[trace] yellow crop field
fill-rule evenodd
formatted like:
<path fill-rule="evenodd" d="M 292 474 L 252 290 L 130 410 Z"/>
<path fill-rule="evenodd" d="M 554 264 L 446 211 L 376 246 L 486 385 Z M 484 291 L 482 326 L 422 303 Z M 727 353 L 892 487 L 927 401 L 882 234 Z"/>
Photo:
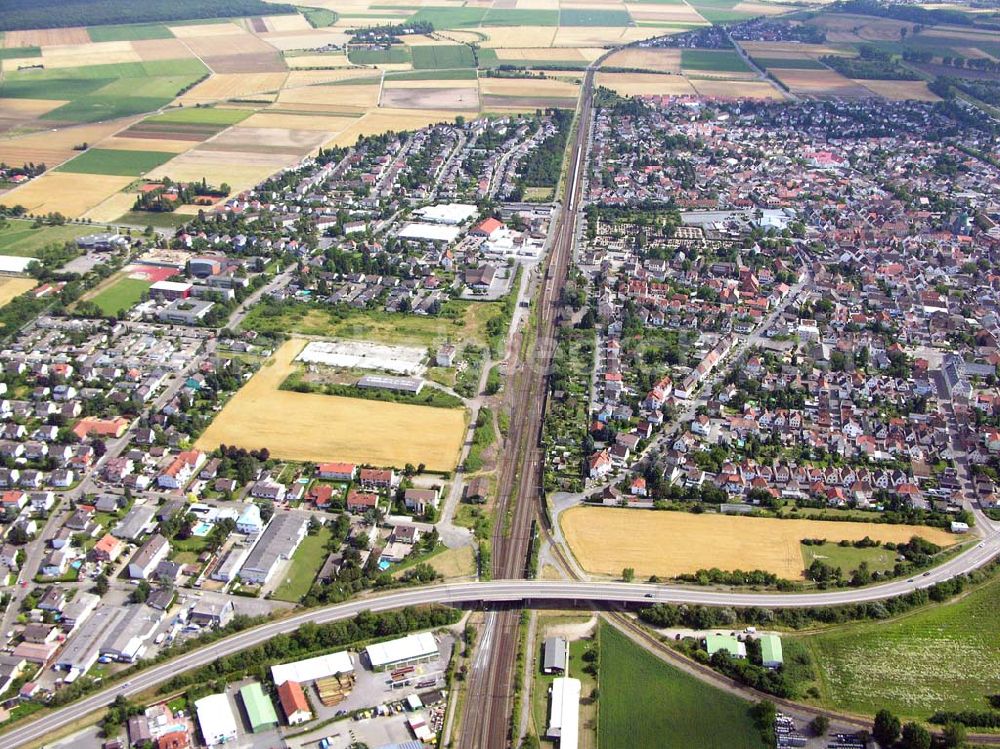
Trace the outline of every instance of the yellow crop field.
<path fill-rule="evenodd" d="M 287 56 L 285 59 L 286 64 L 293 70 L 303 68 L 349 68 L 351 65 L 346 55 L 340 54 L 322 54 L 320 55 L 311 55 Z"/>
<path fill-rule="evenodd" d="M 787 12 L 789 7 L 763 2 L 740 2 L 731 9 L 735 12 L 742 12 L 758 16 L 775 15 Z"/>
<path fill-rule="evenodd" d="M 749 41 L 738 42 L 748 53 L 762 57 L 779 58 L 783 57 L 796 58 L 809 57 L 813 58 L 833 54 L 844 54 L 844 48 L 832 45 L 822 44 L 807 44 L 795 42 Z"/>
<path fill-rule="evenodd" d="M 265 23 L 269 30 L 273 32 L 306 31 L 312 30 L 312 26 L 308 22 L 301 14 L 289 14 L 288 15 L 268 16 L 264 18 Z"/>
<path fill-rule="evenodd" d="M 866 536 L 878 541 L 905 542 L 915 535 L 942 546 L 952 545 L 956 538 L 944 530 L 922 526 L 744 517 L 725 515 L 592 507 L 574 507 L 562 513 L 560 523 L 565 537 L 576 558 L 588 572 L 619 576 L 624 567 L 633 567 L 640 578 L 652 575 L 671 577 L 714 567 L 724 570 L 765 570 L 787 579 L 801 579 L 805 570 L 799 542 L 805 538 L 824 538 L 830 541 L 859 540 Z"/>
<path fill-rule="evenodd" d="M 324 147 L 343 146 L 353 146 L 359 136 L 380 134 L 389 131 L 401 131 L 421 128 L 431 124 L 454 121 L 454 111 L 404 110 L 382 108 L 364 115 L 351 126 L 325 144 Z"/>
<path fill-rule="evenodd" d="M 894 101 L 900 100 L 939 101 L 939 97 L 929 90 L 925 81 L 866 80 L 858 80 L 857 82 L 875 93 L 887 99 Z"/>
<path fill-rule="evenodd" d="M 215 74 L 182 95 L 178 100 L 186 105 L 223 100 L 231 98 L 238 98 L 281 89 L 287 77 L 287 73 L 279 72 L 264 72 L 262 73 L 227 73 Z"/>
<path fill-rule="evenodd" d="M 131 42 L 133 48 L 143 61 L 179 59 L 192 56 L 190 50 L 180 39 L 153 39 L 151 40 L 139 40 Z"/>
<path fill-rule="evenodd" d="M 626 6 L 631 16 L 637 21 L 652 21 L 666 23 L 675 23 L 696 24 L 705 23 L 705 19 L 692 7 L 686 4 L 667 5 L 631 4 Z"/>
<path fill-rule="evenodd" d="M 783 93 L 769 82 L 759 81 L 692 79 L 690 83 L 700 95 L 708 97 L 729 98 L 739 98 L 781 100 L 785 98 Z"/>
<path fill-rule="evenodd" d="M 65 68 L 94 65 L 140 62 L 141 58 L 129 41 L 115 41 L 53 47 L 43 47 L 42 52 L 42 64 L 47 68 Z"/>
<path fill-rule="evenodd" d="M 96 206 L 85 213 L 83 217 L 101 223 L 113 222 L 124 214 L 132 209 L 136 199 L 136 195 L 131 193 L 115 193 Z"/>
<path fill-rule="evenodd" d="M 134 179 L 130 177 L 66 173 L 60 172 L 47 172 L 40 177 L 5 194 L 4 203 L 8 205 L 22 205 L 31 213 L 59 212 L 70 218 L 76 218 L 103 201 L 109 196 L 121 190 Z"/>
<path fill-rule="evenodd" d="M 230 22 L 225 23 L 210 24 L 198 24 L 171 26 L 170 30 L 177 38 L 186 39 L 232 35 L 239 35 L 247 33 L 242 27 Z"/>
<path fill-rule="evenodd" d="M 91 41 L 85 27 L 69 27 L 61 28 L 30 30 L 14 30 L 6 32 L 3 40 L 4 48 L 14 48 L 36 46 L 85 44 Z"/>
<path fill-rule="evenodd" d="M 687 79 L 678 75 L 618 73 L 609 73 L 597 72 L 595 84 L 609 88 L 624 96 L 649 95 L 695 95 L 696 91 Z"/>
<path fill-rule="evenodd" d="M 295 50 L 316 49 L 332 44 L 340 46 L 346 43 L 349 37 L 345 31 L 331 28 L 324 28 L 305 31 L 271 33 L 263 34 L 259 37 L 276 49 L 283 51 Z"/>
<path fill-rule="evenodd" d="M 33 99 L 0 98 L 0 118 L 8 119 L 31 119 L 42 115 L 66 103 L 65 101 Z"/>
<path fill-rule="evenodd" d="M 589 27 L 563 26 L 557 29 L 552 45 L 556 47 L 590 47 L 601 46 L 605 44 L 619 44 L 623 42 L 626 27 Z M 644 28 L 634 27 L 635 31 L 640 32 L 640 38 L 660 35 L 664 32 L 660 29 L 652 27 Z"/>
<path fill-rule="evenodd" d="M 0 276 L 0 307 L 4 306 L 17 296 L 35 287 L 37 283 L 34 279 L 21 277 L 6 277 Z"/>
<path fill-rule="evenodd" d="M 320 115 L 296 114 L 281 112 L 273 112 L 265 110 L 251 116 L 239 124 L 243 128 L 288 129 L 306 131 L 317 131 L 329 133 L 334 133 L 342 131 L 355 122 L 356 118 Z"/>
<path fill-rule="evenodd" d="M 674 28 L 649 26 L 651 27 L 642 27 L 635 26 L 624 28 L 617 40 L 619 44 L 641 41 L 655 37 L 666 35 L 678 34 L 688 30 L 686 27 L 678 27 Z"/>
<path fill-rule="evenodd" d="M 100 149 L 123 150 L 154 151 L 177 153 L 182 153 L 197 145 L 197 141 L 147 138 L 123 137 L 113 136 L 104 140 L 100 144 Z"/>
<path fill-rule="evenodd" d="M 377 79 L 382 73 L 368 68 L 349 68 L 329 70 L 291 70 L 283 88 L 286 90 L 327 83 L 332 83 L 345 80 L 373 78 Z"/>
<path fill-rule="evenodd" d="M 196 149 L 180 155 L 151 171 L 147 176 L 151 179 L 159 179 L 166 176 L 176 180 L 189 181 L 205 179 L 212 184 L 229 183 L 235 193 L 248 188 L 279 170 L 295 163 L 301 158 L 293 153 L 253 153 L 238 151 L 204 151 Z"/>
<path fill-rule="evenodd" d="M 557 31 L 557 27 L 530 26 L 522 27 L 491 27 L 481 30 L 490 38 L 481 45 L 486 48 L 552 47 Z M 574 46 L 596 46 L 594 45 L 570 45 Z"/>
<path fill-rule="evenodd" d="M 335 106 L 360 107 L 377 107 L 379 92 L 379 84 L 344 84 L 342 85 L 318 85 L 284 90 L 279 94 L 278 101 L 282 103 L 293 103 Z"/>
<path fill-rule="evenodd" d="M 680 49 L 628 48 L 612 54 L 604 64 L 609 67 L 619 67 L 650 70 L 654 72 L 679 74 L 681 69 L 680 62 Z"/>
<path fill-rule="evenodd" d="M 483 78 L 480 82 L 480 87 L 483 95 L 515 96 L 520 97 L 577 97 L 579 90 L 579 86 L 562 80 L 524 78 L 520 79 L 490 78 Z"/>
<path fill-rule="evenodd" d="M 584 55 L 582 49 L 570 48 L 503 48 L 496 51 L 498 59 L 502 61 L 530 60 L 537 61 L 583 61 L 593 59 Z"/>
<path fill-rule="evenodd" d="M 221 444 L 236 445 L 250 449 L 266 448 L 277 458 L 306 461 L 342 460 L 400 467 L 407 463 L 423 463 L 432 470 L 453 470 L 465 432 L 465 414 L 463 409 L 446 409 L 278 390 L 281 383 L 295 368 L 294 359 L 306 342 L 294 339 L 284 343 L 269 362 L 235 395 L 196 443 L 197 449 L 210 450 Z"/>
<path fill-rule="evenodd" d="M 867 90 L 857 83 L 832 70 L 784 69 L 770 69 L 769 73 L 786 85 L 791 91 L 798 93 L 820 95 L 853 95 L 866 94 Z"/>

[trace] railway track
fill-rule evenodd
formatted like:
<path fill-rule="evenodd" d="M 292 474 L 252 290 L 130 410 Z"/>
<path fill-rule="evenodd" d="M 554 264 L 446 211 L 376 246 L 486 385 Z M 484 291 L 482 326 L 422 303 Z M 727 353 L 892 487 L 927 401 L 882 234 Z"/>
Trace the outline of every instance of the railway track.
<path fill-rule="evenodd" d="M 555 348 L 555 329 L 561 296 L 573 250 L 591 112 L 593 91 L 593 70 L 585 75 L 576 134 L 571 148 L 565 200 L 554 227 L 555 238 L 540 284 L 533 351 L 519 361 L 511 374 L 512 410 L 511 423 L 500 468 L 492 543 L 493 579 L 514 579 L 526 576 L 534 520 L 541 515 L 539 501 L 543 468 L 542 429 L 549 388 L 549 376 Z M 464 717 L 461 725 L 459 746 L 479 749 L 504 749 L 511 744 L 514 668 L 517 655 L 520 608 L 488 611 L 470 677 Z"/>

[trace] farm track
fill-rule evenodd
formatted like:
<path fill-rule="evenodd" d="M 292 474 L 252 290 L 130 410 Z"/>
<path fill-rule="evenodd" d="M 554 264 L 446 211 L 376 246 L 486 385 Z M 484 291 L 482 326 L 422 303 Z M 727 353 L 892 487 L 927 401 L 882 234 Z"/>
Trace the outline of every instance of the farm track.
<path fill-rule="evenodd" d="M 575 137 L 569 156 L 566 199 L 557 219 L 554 241 L 539 294 L 534 349 L 518 362 L 513 374 L 511 425 L 500 469 L 492 541 L 493 579 L 525 578 L 535 518 L 539 518 L 543 466 L 542 429 L 547 400 L 551 364 L 555 349 L 555 329 L 561 296 L 573 250 L 592 104 L 594 71 L 590 69 L 584 81 Z M 520 608 L 512 607 L 487 613 L 487 626 L 470 677 L 465 716 L 461 730 L 460 746 L 481 749 L 503 749 L 511 743 L 514 671 L 517 656 Z"/>

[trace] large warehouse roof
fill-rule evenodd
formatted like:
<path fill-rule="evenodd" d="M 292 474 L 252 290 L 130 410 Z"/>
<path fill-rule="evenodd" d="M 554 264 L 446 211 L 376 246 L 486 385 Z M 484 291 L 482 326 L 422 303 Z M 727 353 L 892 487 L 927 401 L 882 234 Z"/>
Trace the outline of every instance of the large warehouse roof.
<path fill-rule="evenodd" d="M 409 661 L 438 654 L 438 647 L 432 632 L 409 635 L 395 640 L 371 645 L 366 648 L 366 652 L 373 668 L 377 669 L 381 667 Z"/>
<path fill-rule="evenodd" d="M 271 699 L 264 693 L 260 684 L 255 682 L 241 687 L 240 692 L 252 729 L 255 733 L 274 725 L 278 724 L 278 718 Z"/>
<path fill-rule="evenodd" d="M 549 724 L 547 735 L 552 738 L 558 738 L 560 749 L 576 749 L 578 741 L 579 704 L 581 692 L 581 683 L 579 679 L 564 677 L 553 679 Z"/>
<path fill-rule="evenodd" d="M 460 235 L 460 231 L 459 227 L 415 222 L 406 224 L 399 233 L 399 237 L 403 239 L 412 239 L 432 241 L 441 241 L 448 242 L 453 241 Z"/>
<path fill-rule="evenodd" d="M 279 686 L 288 680 L 303 683 L 323 678 L 337 674 L 353 672 L 354 666 L 350 655 L 345 651 L 329 654 L 291 663 L 275 665 L 271 667 L 273 681 Z"/>
<path fill-rule="evenodd" d="M 227 697 L 224 693 L 210 695 L 196 701 L 195 706 L 200 727 L 205 741 L 210 745 L 235 738 L 237 730 L 236 720 Z"/>
<path fill-rule="evenodd" d="M 478 214 L 479 210 L 475 204 L 449 203 L 424 207 L 414 212 L 427 221 L 448 224 L 460 224 L 472 218 Z"/>

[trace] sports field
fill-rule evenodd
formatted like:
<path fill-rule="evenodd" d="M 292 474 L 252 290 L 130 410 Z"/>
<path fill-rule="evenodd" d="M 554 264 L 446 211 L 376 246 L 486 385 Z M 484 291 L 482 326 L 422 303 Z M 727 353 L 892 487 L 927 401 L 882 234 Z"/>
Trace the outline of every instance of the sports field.
<path fill-rule="evenodd" d="M 4 306 L 17 296 L 33 288 L 37 285 L 37 281 L 31 278 L 4 276 L 0 276 L 0 307 Z"/>
<path fill-rule="evenodd" d="M 669 665 L 633 642 L 613 626 L 602 623 L 600 630 L 600 667 L 599 732 L 598 745 L 602 747 L 628 747 L 632 749 L 761 749 L 766 746 L 748 714 L 749 703 L 712 687 Z"/>
<path fill-rule="evenodd" d="M 150 281 L 123 276 L 88 299 L 99 307 L 104 315 L 113 316 L 121 310 L 128 310 L 141 300 L 143 294 L 152 286 Z"/>
<path fill-rule="evenodd" d="M 196 443 L 197 449 L 212 450 L 221 444 L 236 445 L 250 449 L 268 448 L 272 455 L 279 458 L 312 462 L 338 460 L 401 467 L 407 463 L 415 465 L 423 463 L 431 470 L 449 471 L 454 469 L 465 430 L 465 413 L 463 409 L 434 408 L 279 390 L 281 384 L 295 369 L 294 359 L 306 342 L 293 339 L 284 343 L 274 356 L 232 399 Z"/>
<path fill-rule="evenodd" d="M 574 507 L 560 514 L 560 524 L 571 549 L 579 562 L 588 572 L 618 576 L 624 567 L 633 567 L 637 576 L 671 577 L 714 567 L 723 570 L 765 570 L 787 579 L 802 579 L 804 568 L 800 544 L 802 538 L 824 538 L 829 541 L 860 540 L 866 536 L 879 541 L 907 542 L 914 534 L 942 546 L 954 544 L 955 536 L 943 530 L 924 526 L 744 517 L 725 515 L 593 507 Z"/>
<path fill-rule="evenodd" d="M 996 693 L 1000 678 L 1000 629 L 996 626 L 1000 603 L 1000 580 L 994 579 L 956 602 L 915 611 L 896 620 L 841 626 L 834 630 L 802 638 L 811 650 L 820 674 L 820 690 L 825 704 L 861 714 L 871 714 L 884 707 L 900 715 L 925 718 L 935 710 L 987 710 L 985 695 Z"/>

